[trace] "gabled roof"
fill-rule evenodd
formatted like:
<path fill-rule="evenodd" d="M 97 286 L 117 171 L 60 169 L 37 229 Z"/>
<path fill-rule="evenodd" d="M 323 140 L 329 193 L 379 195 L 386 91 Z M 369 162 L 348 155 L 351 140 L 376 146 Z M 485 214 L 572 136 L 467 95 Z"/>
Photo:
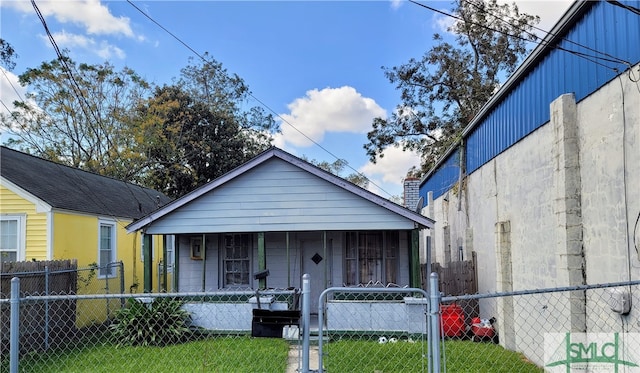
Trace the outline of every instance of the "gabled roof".
<path fill-rule="evenodd" d="M 434 221 L 418 213 L 390 201 L 326 171 L 278 148 L 273 147 L 257 156 L 239 167 L 174 201 L 127 226 L 127 230 L 131 232 L 143 229 L 149 225 L 169 215 L 173 212 L 207 194 L 225 185 L 271 160 L 278 159 L 309 173 L 350 193 L 357 197 L 364 199 L 397 215 L 413 222 L 416 227 L 425 228 L 433 228 Z"/>
<path fill-rule="evenodd" d="M 104 216 L 135 219 L 143 216 L 172 200 L 163 194 L 154 190 L 100 175 L 63 165 L 24 153 L 2 146 L 0 150 L 0 175 L 4 183 L 8 182 L 46 203 L 53 208 Z"/>

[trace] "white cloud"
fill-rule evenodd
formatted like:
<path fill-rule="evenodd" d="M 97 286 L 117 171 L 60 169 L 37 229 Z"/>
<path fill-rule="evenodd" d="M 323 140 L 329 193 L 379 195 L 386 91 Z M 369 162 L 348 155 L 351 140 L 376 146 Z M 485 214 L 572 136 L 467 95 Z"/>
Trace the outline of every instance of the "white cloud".
<path fill-rule="evenodd" d="M 129 37 L 133 37 L 134 35 L 130 25 L 130 19 L 127 17 L 117 17 L 111 14 L 110 10 L 98 0 L 64 0 L 46 1 L 40 0 L 36 3 L 38 8 L 45 18 L 52 16 L 58 21 L 62 23 L 70 23 L 81 26 L 90 34 L 96 34 L 123 35 Z M 3 6 L 10 7 L 22 12 L 32 14 L 34 10 L 29 0 L 19 0 L 17 1 L 7 1 L 3 2 Z"/>
<path fill-rule="evenodd" d="M 121 49 L 111 44 L 104 40 L 98 41 L 92 38 L 82 35 L 70 33 L 64 31 L 53 34 L 53 38 L 56 40 L 56 44 L 62 49 L 67 48 L 74 50 L 83 49 L 97 55 L 103 59 L 110 59 L 114 57 L 124 59 L 126 56 L 125 52 Z M 48 37 L 42 36 L 43 39 L 48 42 Z"/>
<path fill-rule="evenodd" d="M 377 159 L 376 163 L 368 162 L 358 170 L 368 176 L 375 177 L 379 174 L 384 182 L 396 182 L 399 184 L 406 176 L 408 170 L 412 167 L 420 165 L 420 158 L 418 154 L 412 151 L 403 151 L 401 147 L 389 147 L 384 152 L 384 157 Z"/>
<path fill-rule="evenodd" d="M 327 132 L 350 133 L 364 133 L 368 131 L 374 117 L 386 117 L 386 111 L 379 106 L 373 99 L 364 97 L 353 88 L 348 86 L 337 88 L 326 88 L 321 90 L 315 89 L 307 91 L 305 97 L 299 98 L 288 105 L 290 113 L 279 115 L 284 121 L 281 125 L 282 134 L 276 136 L 275 145 L 282 148 L 288 144 L 304 147 L 313 145 L 313 142 L 321 142 Z"/>
<path fill-rule="evenodd" d="M 3 103 L 0 106 L 0 113 L 3 115 L 8 115 L 15 110 L 13 103 L 15 101 L 21 101 L 26 99 L 27 89 L 21 86 L 16 75 L 0 66 L 0 101 Z M 28 103 L 37 109 L 36 103 L 32 99 L 28 99 Z M 2 133 L 3 137 L 7 135 L 5 132 L 6 128 L 0 128 L 0 133 Z M 18 131 L 17 127 L 12 127 L 10 122 L 9 126 L 14 131 Z M 0 139 L 0 143 L 4 143 L 4 138 Z"/>
<path fill-rule="evenodd" d="M 564 13 L 575 0 L 498 0 L 498 4 L 509 4 L 514 3 L 517 5 L 519 12 L 538 16 L 542 19 L 536 27 L 546 31 L 550 31 Z M 442 33 L 446 33 L 448 28 L 456 21 L 454 18 L 436 13 L 434 13 L 432 20 L 433 27 Z M 451 13 L 451 8 L 438 8 L 444 12 Z"/>
<path fill-rule="evenodd" d="M 541 20 L 537 27 L 549 32 L 557 22 L 574 1 L 575 0 L 519 0 L 515 2 L 518 7 L 520 13 L 523 13 L 540 16 Z M 503 0 L 499 0 L 499 3 L 511 3 L 511 1 Z"/>
<path fill-rule="evenodd" d="M 403 151 L 401 147 L 389 147 L 384 152 L 384 157 L 378 158 L 376 163 L 368 162 L 358 170 L 377 184 L 376 180 L 381 180 L 381 182 L 387 185 L 390 190 L 387 190 L 387 187 L 382 187 L 390 193 L 397 195 L 398 190 L 402 191 L 402 181 L 406 176 L 409 169 L 414 166 L 419 166 L 420 162 L 420 158 L 418 154 L 411 151 Z M 377 188 L 371 184 L 370 189 L 375 192 Z"/>
<path fill-rule="evenodd" d="M 19 84 L 18 78 L 16 75 L 0 66 L 0 99 L 4 104 L 1 108 L 0 112 L 8 115 L 7 109 L 3 106 L 6 105 L 11 110 L 13 110 L 13 101 L 20 101 L 26 96 L 26 89 Z"/>

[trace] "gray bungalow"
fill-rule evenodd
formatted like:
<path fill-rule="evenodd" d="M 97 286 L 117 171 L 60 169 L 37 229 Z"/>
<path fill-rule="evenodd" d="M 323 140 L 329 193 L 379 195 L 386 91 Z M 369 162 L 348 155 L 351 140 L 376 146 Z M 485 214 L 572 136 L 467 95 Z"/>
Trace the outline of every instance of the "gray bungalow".
<path fill-rule="evenodd" d="M 174 289 L 181 292 L 232 290 L 263 288 L 283 289 L 301 287 L 301 274 L 310 273 L 313 310 L 322 290 L 329 286 L 386 285 L 420 287 L 420 230 L 433 228 L 434 221 L 346 181 L 278 148 L 271 148 L 239 167 L 129 225 L 128 232 L 141 231 L 147 235 L 173 235 L 175 239 Z M 270 271 L 267 278 L 256 280 L 255 274 L 266 270 Z M 145 268 L 145 284 L 150 283 L 151 265 Z"/>

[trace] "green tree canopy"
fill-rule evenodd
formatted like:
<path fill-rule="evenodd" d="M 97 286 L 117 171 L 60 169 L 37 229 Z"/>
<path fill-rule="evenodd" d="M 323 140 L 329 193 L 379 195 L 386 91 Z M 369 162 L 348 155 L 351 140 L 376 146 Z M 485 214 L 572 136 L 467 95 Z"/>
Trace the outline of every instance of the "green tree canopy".
<path fill-rule="evenodd" d="M 0 63 L 8 70 L 12 70 L 15 66 L 15 59 L 17 55 L 11 44 L 4 39 L 0 38 Z"/>
<path fill-rule="evenodd" d="M 455 0 L 452 13 L 456 18 L 447 31 L 456 36 L 452 43 L 439 34 L 434 35 L 435 44 L 421 59 L 411 59 L 405 64 L 390 68 L 384 68 L 386 77 L 401 93 L 401 102 L 389 118 L 375 118 L 368 134 L 368 143 L 363 146 L 373 163 L 390 146 L 402 146 L 404 150 L 415 150 L 422 156 L 421 163 L 422 172 L 428 171 L 453 143 L 460 139 L 461 132 L 469 123 L 499 87 L 501 79 L 512 73 L 527 50 L 527 40 L 535 40 L 531 30 L 539 21 L 539 17 L 520 13 L 515 4 L 498 4 L 497 0 Z"/>
<path fill-rule="evenodd" d="M 128 136 L 131 118 L 130 111 L 148 92 L 150 85 L 128 67 L 118 71 L 108 63 L 97 65 L 77 64 L 69 58 L 64 58 L 42 63 L 39 67 L 27 69 L 19 78 L 20 84 L 30 88 L 23 101 L 14 103 L 14 109 L 11 114 L 3 114 L 0 118 L 2 126 L 10 129 L 17 139 L 10 141 L 13 145 L 38 156 L 105 175 L 127 180 L 131 179 L 139 169 L 136 159 L 131 159 L 131 150 L 135 145 Z"/>
<path fill-rule="evenodd" d="M 198 64 L 191 64 L 183 69 L 181 77 L 174 85 L 158 87 L 152 96 L 138 106 L 133 132 L 141 137 L 136 141 L 141 145 L 139 149 L 147 160 L 147 168 L 143 174 L 143 183 L 172 197 L 178 197 L 222 175 L 270 147 L 271 135 L 276 128 L 274 119 L 258 107 L 243 108 L 242 103 L 246 101 L 250 91 L 238 76 L 230 76 L 213 58 Z"/>

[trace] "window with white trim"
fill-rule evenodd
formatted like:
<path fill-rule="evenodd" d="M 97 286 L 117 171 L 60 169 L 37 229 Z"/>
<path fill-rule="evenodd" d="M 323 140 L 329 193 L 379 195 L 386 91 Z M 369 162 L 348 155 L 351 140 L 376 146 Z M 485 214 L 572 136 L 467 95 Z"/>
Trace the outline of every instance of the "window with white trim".
<path fill-rule="evenodd" d="M 116 266 L 108 265 L 116 261 L 116 226 L 115 222 L 107 221 L 100 221 L 99 226 L 98 263 L 99 268 L 98 273 L 99 277 L 111 277 L 115 276 L 116 270 L 115 272 Z"/>
<path fill-rule="evenodd" d="M 399 235 L 397 231 L 365 231 L 361 232 L 347 232 L 346 237 L 345 260 L 345 285 L 372 284 L 381 284 L 385 285 L 397 282 L 399 244 Z"/>
<path fill-rule="evenodd" d="M 224 287 L 250 287 L 250 273 L 251 263 L 250 259 L 251 249 L 251 236 L 248 234 L 226 234 L 223 238 L 223 248 L 224 252 L 223 261 Z"/>
<path fill-rule="evenodd" d="M 20 261 L 24 260 L 25 252 L 25 216 L 21 215 L 4 215 L 0 217 L 0 262 L 11 261 Z"/>

